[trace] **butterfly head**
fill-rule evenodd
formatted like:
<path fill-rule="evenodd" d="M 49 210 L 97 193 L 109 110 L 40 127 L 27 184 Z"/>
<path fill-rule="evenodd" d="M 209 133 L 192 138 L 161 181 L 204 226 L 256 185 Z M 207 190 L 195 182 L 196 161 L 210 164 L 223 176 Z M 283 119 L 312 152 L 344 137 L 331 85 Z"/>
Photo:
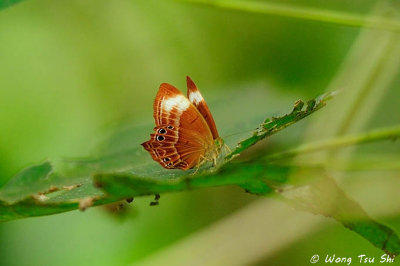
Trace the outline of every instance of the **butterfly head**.
<path fill-rule="evenodd" d="M 223 139 L 219 137 L 220 138 L 215 139 L 214 142 L 215 145 L 217 150 L 220 151 L 224 145 L 225 144 Z"/>

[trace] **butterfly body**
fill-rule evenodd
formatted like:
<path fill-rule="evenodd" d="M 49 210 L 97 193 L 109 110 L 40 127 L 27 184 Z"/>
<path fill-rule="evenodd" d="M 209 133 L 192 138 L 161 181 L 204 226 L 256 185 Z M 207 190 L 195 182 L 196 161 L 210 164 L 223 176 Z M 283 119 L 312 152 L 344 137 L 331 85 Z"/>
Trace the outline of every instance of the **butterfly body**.
<path fill-rule="evenodd" d="M 203 98 L 191 79 L 187 76 L 188 90 L 188 97 L 185 97 L 180 91 L 170 84 L 163 83 L 160 87 L 153 105 L 154 115 L 156 126 L 148 141 L 141 144 L 150 154 L 155 161 L 159 162 L 162 167 L 169 169 L 178 169 L 187 170 L 200 165 L 208 161 L 216 161 L 221 149 L 223 141 L 219 136 L 212 116 Z"/>

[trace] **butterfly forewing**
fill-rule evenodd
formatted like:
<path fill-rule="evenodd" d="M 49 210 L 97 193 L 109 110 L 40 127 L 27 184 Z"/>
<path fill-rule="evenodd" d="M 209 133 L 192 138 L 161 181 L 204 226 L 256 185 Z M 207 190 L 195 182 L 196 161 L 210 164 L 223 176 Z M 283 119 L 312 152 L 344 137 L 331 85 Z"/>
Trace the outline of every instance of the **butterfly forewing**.
<path fill-rule="evenodd" d="M 159 162 L 164 167 L 170 169 L 177 168 L 185 170 L 189 169 L 197 165 L 205 154 L 213 146 L 213 136 L 207 123 L 203 117 L 192 103 L 177 89 L 170 84 L 162 83 L 158 92 L 154 104 L 154 117 L 156 125 L 154 133 L 150 135 L 150 140 L 142 144 L 145 149 L 149 152 L 154 160 Z"/>
<path fill-rule="evenodd" d="M 161 84 L 153 105 L 153 116 L 155 120 L 156 126 L 164 125 L 168 125 L 179 126 L 179 116 L 183 111 L 187 109 L 190 104 L 184 96 L 178 89 L 171 85 L 166 83 Z"/>
<path fill-rule="evenodd" d="M 215 139 L 219 138 L 219 135 L 212 115 L 205 101 L 200 92 L 195 84 L 188 75 L 187 78 L 187 97 L 192 104 L 196 107 L 206 121 L 212 133 L 213 137 L 213 139 Z"/>

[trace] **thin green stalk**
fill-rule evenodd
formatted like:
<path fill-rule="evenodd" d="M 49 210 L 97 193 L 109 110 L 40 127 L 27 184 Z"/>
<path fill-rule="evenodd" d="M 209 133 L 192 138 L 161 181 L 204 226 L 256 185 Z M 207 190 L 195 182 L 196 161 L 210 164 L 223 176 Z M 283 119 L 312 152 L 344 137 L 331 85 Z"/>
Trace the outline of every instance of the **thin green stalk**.
<path fill-rule="evenodd" d="M 324 150 L 335 149 L 343 147 L 377 141 L 391 139 L 395 139 L 400 137 L 400 126 L 396 127 L 376 130 L 366 133 L 356 135 L 352 135 L 340 137 L 323 141 L 315 142 L 299 146 L 299 147 L 282 152 L 276 153 L 265 157 L 265 159 L 270 160 L 276 160 L 284 158 L 292 157 L 303 154 Z"/>
<path fill-rule="evenodd" d="M 397 32 L 400 32 L 400 21 L 393 19 L 375 16 L 368 16 L 340 11 L 326 10 L 316 8 L 295 6 L 287 4 L 266 2 L 244 1 L 240 1 L 232 0 L 234 1 L 218 0 L 213 1 L 207 0 L 180 0 L 178 1 L 206 5 L 221 8 L 256 13 L 273 15 L 289 17 L 308 20 L 324 22 L 355 27 L 366 27 Z"/>
<path fill-rule="evenodd" d="M 400 157 L 390 156 L 383 157 L 379 155 L 374 158 L 369 158 L 370 160 L 355 158 L 350 161 L 346 160 L 330 160 L 329 164 L 323 165 L 325 164 L 311 162 L 307 161 L 297 161 L 294 163 L 290 163 L 290 167 L 297 167 L 301 169 L 319 168 L 323 168 L 329 171 L 331 170 L 344 172 L 347 171 L 358 171 L 362 172 L 373 171 L 389 171 L 400 170 Z"/>

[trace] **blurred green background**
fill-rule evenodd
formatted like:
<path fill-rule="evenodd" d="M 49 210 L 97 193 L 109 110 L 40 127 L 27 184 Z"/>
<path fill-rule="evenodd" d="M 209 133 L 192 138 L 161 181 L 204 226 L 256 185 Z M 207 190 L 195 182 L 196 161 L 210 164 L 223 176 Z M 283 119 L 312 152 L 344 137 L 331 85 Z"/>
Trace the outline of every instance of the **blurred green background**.
<path fill-rule="evenodd" d="M 184 89 L 186 75 L 190 75 L 212 106 L 218 104 L 219 98 L 234 92 L 245 93 L 253 86 L 266 90 L 278 107 L 281 101 L 284 105 L 277 110 L 265 105 L 266 114 L 279 114 L 287 110 L 291 103 L 299 98 L 308 99 L 324 92 L 336 74 L 360 32 L 359 28 L 283 17 L 226 10 L 179 2 L 150 0 L 72 1 L 29 0 L 0 11 L 0 186 L 24 167 L 47 159 L 63 157 L 81 157 L 89 154 L 106 132 L 112 130 L 122 121 L 129 120 L 139 124 L 148 123 L 150 132 L 152 128 L 152 102 L 160 83 L 167 82 Z M 197 259 L 212 256 L 223 265 L 224 257 L 245 254 L 251 257 L 240 261 L 255 265 L 308 265 L 312 254 L 334 254 L 357 257 L 360 253 L 379 257 L 382 253 L 356 234 L 325 218 L 291 210 L 288 206 L 266 199 L 272 212 L 266 207 L 259 219 L 266 219 L 265 234 L 259 233 L 249 242 L 233 227 L 223 224 L 257 204 L 258 197 L 246 194 L 240 188 L 214 188 L 203 190 L 162 195 L 160 206 L 148 207 L 151 198 L 137 198 L 121 216 L 112 215 L 103 208 L 93 208 L 83 212 L 76 211 L 52 216 L 26 219 L 0 224 L 0 265 L 134 265 L 145 258 L 150 266 L 158 259 L 165 265 L 173 265 L 174 256 L 193 256 L 192 265 L 209 264 Z M 276 2 L 363 14 L 368 14 L 376 2 L 369 0 L 337 0 L 287 1 Z M 366 114 L 371 126 L 386 126 L 400 122 L 398 109 L 399 87 L 394 86 L 387 91 L 378 113 Z M 298 142 L 304 126 L 295 127 L 268 142 L 273 147 Z M 243 252 L 235 254 L 223 254 L 224 247 L 214 245 L 214 237 L 222 239 L 228 236 L 237 240 L 229 243 Z M 196 245 L 190 241 L 199 238 L 215 250 L 216 254 L 196 254 Z M 381 219 L 400 231 L 400 216 L 391 215 Z M 372 179 L 383 175 L 370 173 L 370 175 L 360 174 L 351 180 Z M 380 149 L 398 154 L 399 145 L 384 145 Z M 285 219 L 267 220 L 277 214 L 273 211 L 286 211 Z M 273 238 L 265 245 L 271 231 L 283 232 L 282 237 Z M 397 172 L 385 173 L 386 179 L 399 177 Z M 308 225 L 307 229 L 296 231 L 298 223 Z M 188 252 L 179 254 L 180 243 Z M 250 223 L 242 223 L 243 229 L 251 227 Z M 221 228 L 226 228 L 225 234 L 217 235 Z M 344 181 L 350 188 L 352 183 Z"/>

